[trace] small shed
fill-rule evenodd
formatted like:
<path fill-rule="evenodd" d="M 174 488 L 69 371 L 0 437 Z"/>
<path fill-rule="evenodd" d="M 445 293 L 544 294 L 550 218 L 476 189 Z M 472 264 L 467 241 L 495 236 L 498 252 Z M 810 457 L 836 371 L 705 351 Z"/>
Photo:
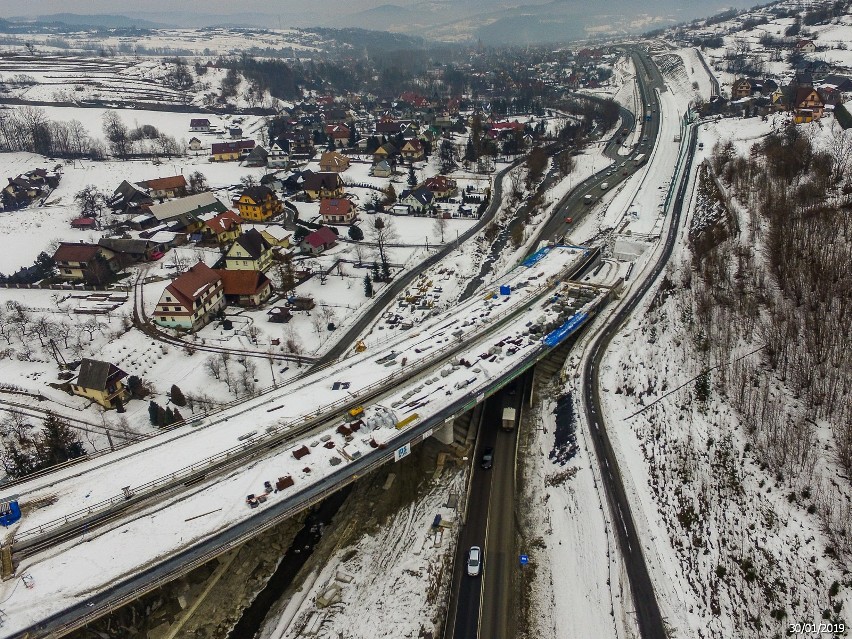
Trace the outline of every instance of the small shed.
<path fill-rule="evenodd" d="M 275 486 L 276 490 L 280 491 L 285 489 L 294 485 L 294 481 L 290 475 L 286 475 L 286 476 L 278 478 Z"/>
<path fill-rule="evenodd" d="M 295 459 L 299 460 L 306 456 L 310 454 L 310 451 L 307 446 L 303 445 L 293 451 L 293 455 Z"/>

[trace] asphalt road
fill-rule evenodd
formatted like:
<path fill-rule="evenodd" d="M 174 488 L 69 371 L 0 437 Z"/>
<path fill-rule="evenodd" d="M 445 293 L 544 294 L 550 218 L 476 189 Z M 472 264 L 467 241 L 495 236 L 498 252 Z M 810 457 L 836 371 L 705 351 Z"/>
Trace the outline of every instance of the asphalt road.
<path fill-rule="evenodd" d="M 572 230 L 583 217 L 594 207 L 585 204 L 584 197 L 590 194 L 596 203 L 606 192 L 600 188 L 605 181 L 609 186 L 607 191 L 611 190 L 623 181 L 630 178 L 638 168 L 635 163 L 635 157 L 641 153 L 649 156 L 659 132 L 660 118 L 660 107 L 655 90 L 665 91 L 665 85 L 657 67 L 650 62 L 647 53 L 640 49 L 630 49 L 636 67 L 642 113 L 636 114 L 637 118 L 625 118 L 622 112 L 622 129 L 627 128 L 630 133 L 637 124 L 642 127 L 642 138 L 648 137 L 646 143 L 641 140 L 634 150 L 627 156 L 618 155 L 618 145 L 617 140 L 620 136 L 621 128 L 607 143 L 603 153 L 614 162 L 575 186 L 557 205 L 554 215 L 538 232 L 536 243 L 545 240 L 556 240 L 564 236 L 569 242 Z M 651 121 L 644 121 L 644 110 L 648 104 L 652 105 Z M 567 217 L 573 219 L 570 223 L 566 221 Z"/>
<path fill-rule="evenodd" d="M 611 340 L 651 287 L 665 267 L 672 252 L 676 239 L 697 139 L 693 128 L 689 134 L 689 147 L 686 166 L 674 200 L 672 212 L 673 218 L 668 231 L 662 253 L 652 270 L 592 344 L 591 353 L 585 364 L 583 389 L 586 417 L 589 424 L 611 513 L 615 522 L 614 531 L 618 539 L 631 587 L 637 622 L 642 639 L 666 639 L 665 627 L 630 508 L 630 501 L 625 491 L 617 459 L 613 451 L 602 415 L 597 375 L 599 371 L 601 360 Z"/>
<path fill-rule="evenodd" d="M 464 525 L 460 532 L 453 578 L 453 595 L 450 605 L 445 639 L 476 639 L 480 636 L 495 639 L 514 637 L 514 619 L 511 614 L 512 583 L 517 564 L 515 560 L 514 484 L 514 464 L 518 429 L 504 432 L 501 427 L 504 402 L 519 409 L 533 375 L 529 372 L 517 380 L 517 393 L 510 396 L 506 388 L 486 400 L 472 463 L 470 493 Z M 469 577 L 466 572 L 467 553 L 473 545 L 483 548 L 483 570 L 480 577 Z M 493 468 L 481 469 L 482 450 L 487 447 L 494 448 Z"/>

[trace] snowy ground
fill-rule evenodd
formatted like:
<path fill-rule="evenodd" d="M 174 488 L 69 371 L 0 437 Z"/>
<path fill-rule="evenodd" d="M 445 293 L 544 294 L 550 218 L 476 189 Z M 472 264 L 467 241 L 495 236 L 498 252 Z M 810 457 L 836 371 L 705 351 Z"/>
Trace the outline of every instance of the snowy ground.
<path fill-rule="evenodd" d="M 295 639 L 312 629 L 317 629 L 316 637 L 329 639 L 345 636 L 354 639 L 417 638 L 423 629 L 430 630 L 439 624 L 439 608 L 448 587 L 459 524 L 454 510 L 446 507 L 449 494 L 463 494 L 465 474 L 455 472 L 434 482 L 426 495 L 401 510 L 374 533 L 365 533 L 353 544 L 339 550 L 318 570 L 310 575 L 303 586 L 285 605 L 282 611 L 270 619 L 259 635 L 259 639 Z M 316 599 L 329 589 L 339 587 L 341 601 L 326 608 L 317 607 Z M 441 515 L 444 523 L 439 529 L 431 527 L 436 515 Z M 381 625 L 375 623 L 377 613 L 381 615 Z"/>

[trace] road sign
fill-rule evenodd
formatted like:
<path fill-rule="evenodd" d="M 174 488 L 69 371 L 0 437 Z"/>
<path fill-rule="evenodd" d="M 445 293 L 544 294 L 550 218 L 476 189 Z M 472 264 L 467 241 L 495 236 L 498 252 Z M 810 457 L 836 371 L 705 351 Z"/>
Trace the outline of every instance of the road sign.
<path fill-rule="evenodd" d="M 523 554 L 519 556 L 520 562 L 521 566 L 526 565 L 529 563 L 529 559 L 528 555 Z"/>
<path fill-rule="evenodd" d="M 394 460 L 398 461 L 410 454 L 410 444 L 406 444 L 394 451 Z"/>

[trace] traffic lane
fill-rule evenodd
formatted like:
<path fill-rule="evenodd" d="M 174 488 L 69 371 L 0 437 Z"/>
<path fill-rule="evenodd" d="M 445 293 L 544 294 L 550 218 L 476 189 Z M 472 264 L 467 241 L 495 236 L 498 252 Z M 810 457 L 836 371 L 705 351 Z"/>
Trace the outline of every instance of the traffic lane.
<path fill-rule="evenodd" d="M 483 576 L 484 588 L 480 628 L 480 637 L 491 639 L 508 639 L 515 636 L 509 611 L 515 608 L 511 599 L 513 573 L 516 568 L 514 562 L 514 471 L 516 431 L 502 431 L 498 434 L 495 445 L 491 495 L 487 533 L 484 554 L 485 559 Z"/>
<path fill-rule="evenodd" d="M 494 446 L 497 434 L 497 425 L 489 412 L 491 405 L 497 403 L 494 398 L 488 398 L 484 408 L 484 416 L 472 455 L 471 485 L 465 522 L 460 534 L 456 557 L 456 569 L 454 579 L 456 586 L 456 612 L 453 639 L 476 639 L 479 625 L 481 593 L 481 577 L 468 577 L 467 572 L 467 553 L 472 546 L 484 547 L 485 543 L 488 508 L 492 487 L 492 475 L 490 471 L 483 470 L 479 464 L 483 448 Z"/>

